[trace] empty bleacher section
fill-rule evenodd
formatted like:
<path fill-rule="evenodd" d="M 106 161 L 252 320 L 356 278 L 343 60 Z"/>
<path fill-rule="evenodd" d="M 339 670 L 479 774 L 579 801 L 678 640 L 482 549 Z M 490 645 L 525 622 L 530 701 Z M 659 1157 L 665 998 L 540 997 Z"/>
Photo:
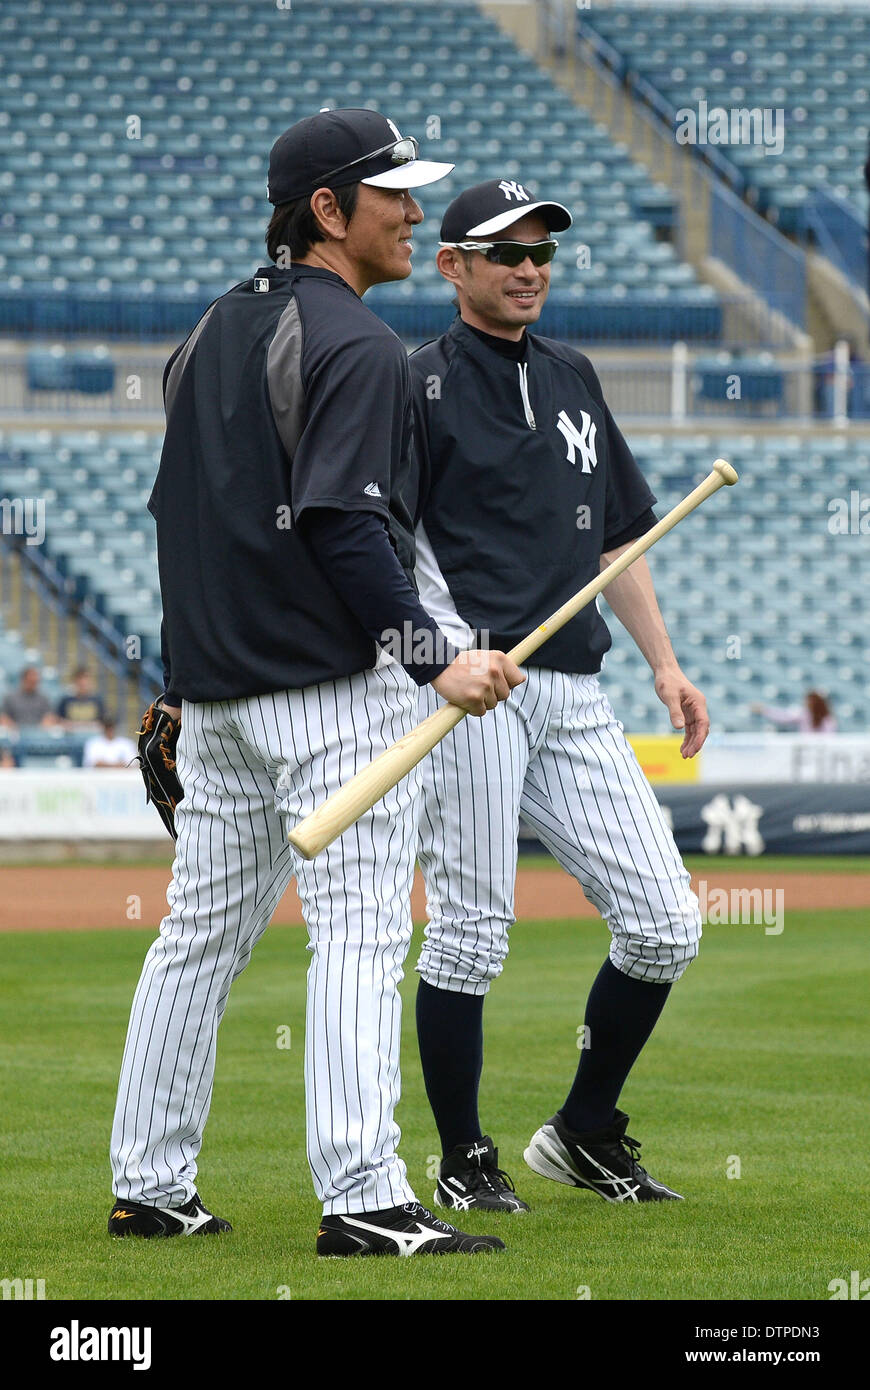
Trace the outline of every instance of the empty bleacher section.
<path fill-rule="evenodd" d="M 683 436 L 628 432 L 630 441 L 664 511 L 690 490 L 718 455 L 731 459 L 741 474 L 739 493 L 721 495 L 652 552 L 650 559 L 662 607 L 690 673 L 704 684 L 719 731 L 761 727 L 748 708 L 752 699 L 788 705 L 810 686 L 832 687 L 841 730 L 867 726 L 868 700 L 858 639 L 866 603 L 866 577 L 856 562 L 867 537 L 829 532 L 830 498 L 849 498 L 870 464 L 870 442 L 861 450 L 847 438 L 701 431 Z M 0 456 L 17 458 L 22 483 L 46 499 L 45 560 L 88 594 L 122 634 L 141 636 L 145 655 L 158 654 L 159 609 L 154 532 L 144 504 L 158 462 L 159 433 L 96 434 L 67 431 L 0 435 Z M 613 618 L 614 650 L 607 660 L 603 681 L 627 727 L 666 732 L 667 718 L 654 693 L 648 670 L 630 638 Z"/>
<path fill-rule="evenodd" d="M 555 334 L 586 339 L 720 341 L 723 316 L 717 296 L 677 254 L 669 236 L 673 200 L 599 122 L 577 107 L 487 16 L 462 0 L 361 5 L 343 0 L 293 0 L 292 9 L 240 0 L 194 0 L 191 4 L 71 3 L 67 0 L 5 0 L 0 21 L 0 125 L 5 153 L 0 166 L 0 332 L 164 338 L 186 333 L 202 307 L 264 258 L 266 160 L 272 140 L 287 124 L 326 105 L 378 105 L 440 158 L 459 160 L 461 168 L 423 200 L 428 219 L 418 231 L 413 282 L 373 290 L 368 299 L 403 336 L 420 339 L 441 331 L 451 317 L 450 296 L 433 263 L 441 210 L 463 184 L 497 174 L 537 181 L 576 212 L 575 229 L 565 238 L 558 282 L 547 309 L 546 327 Z M 106 362 L 43 361 L 32 368 L 47 387 L 77 370 L 94 389 L 106 383 Z"/>
<path fill-rule="evenodd" d="M 868 104 L 870 100 L 870 12 L 866 5 L 827 3 L 750 4 L 735 0 L 726 6 L 701 0 L 679 5 L 619 1 L 577 11 L 578 32 L 596 45 L 600 57 L 677 130 L 689 133 L 685 112 L 693 112 L 698 119 L 695 147 L 731 183 L 785 231 L 802 235 L 811 230 L 821 250 L 863 287 L 867 282 L 866 234 L 868 198 L 863 171 L 868 154 Z M 727 112 L 727 132 L 718 115 Z"/>

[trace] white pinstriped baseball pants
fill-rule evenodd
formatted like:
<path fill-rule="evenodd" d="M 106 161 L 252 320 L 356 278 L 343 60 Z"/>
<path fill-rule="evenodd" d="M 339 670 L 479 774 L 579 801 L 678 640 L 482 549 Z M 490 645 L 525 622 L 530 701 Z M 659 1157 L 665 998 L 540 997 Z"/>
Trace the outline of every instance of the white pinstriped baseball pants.
<path fill-rule="evenodd" d="M 676 981 L 696 954 L 701 933 L 700 909 L 670 830 L 650 786 L 596 677 L 527 667 L 525 682 L 483 719 L 467 718 L 423 762 L 424 788 L 418 855 L 426 880 L 429 920 L 417 970 L 432 987 L 481 995 L 502 971 L 514 909 L 518 819 L 522 818 L 576 880 L 612 931 L 610 958 L 615 967 L 633 978 L 658 982 Z M 427 716 L 441 703 L 429 686 L 421 691 L 420 718 Z"/>
<path fill-rule="evenodd" d="M 162 1206 L 183 1204 L 194 1193 L 198 1156 L 212 1095 L 217 1031 L 233 981 L 243 970 L 294 872 L 309 934 L 305 1064 L 307 1148 L 315 1189 L 327 1213 L 374 1211 L 413 1200 L 404 1164 L 395 1151 L 400 1134 L 393 1115 L 399 1095 L 400 981 L 411 934 L 410 893 L 414 864 L 419 775 L 412 774 L 310 863 L 300 860 L 286 841 L 286 830 L 416 723 L 418 688 L 396 665 L 305 689 L 220 703 L 184 704 L 177 768 L 186 793 L 176 812 L 178 840 L 166 916 L 147 955 L 134 1000 L 122 1065 L 111 1147 L 115 1196 Z"/>

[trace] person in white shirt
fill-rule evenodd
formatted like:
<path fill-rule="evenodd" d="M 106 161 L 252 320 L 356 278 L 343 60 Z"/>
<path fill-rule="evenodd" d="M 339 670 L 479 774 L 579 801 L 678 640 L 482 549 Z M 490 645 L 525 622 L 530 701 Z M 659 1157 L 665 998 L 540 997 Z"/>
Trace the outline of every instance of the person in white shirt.
<path fill-rule="evenodd" d="M 90 737 L 84 747 L 83 760 L 83 768 L 122 768 L 130 765 L 136 757 L 136 748 L 129 738 L 117 735 L 117 726 L 115 721 L 107 718 L 102 723 L 103 732 Z"/>
<path fill-rule="evenodd" d="M 799 732 L 823 733 L 836 732 L 837 723 L 827 699 L 817 691 L 811 690 L 806 693 L 803 708 L 784 708 L 767 706 L 759 703 L 751 705 L 752 712 L 760 714 L 778 728 L 795 730 Z"/>

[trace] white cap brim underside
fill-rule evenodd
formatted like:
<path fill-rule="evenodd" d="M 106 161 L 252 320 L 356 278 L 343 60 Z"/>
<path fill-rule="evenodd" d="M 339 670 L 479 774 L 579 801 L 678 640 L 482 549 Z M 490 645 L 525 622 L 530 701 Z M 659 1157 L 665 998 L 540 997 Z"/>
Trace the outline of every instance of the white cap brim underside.
<path fill-rule="evenodd" d="M 414 160 L 376 175 L 364 178 L 360 181 L 371 186 L 395 189 L 400 189 L 420 187 L 437 181 L 447 176 L 454 168 L 454 164 L 420 160 Z"/>
<path fill-rule="evenodd" d="M 568 220 L 565 229 L 570 226 L 573 220 L 569 211 L 563 205 L 547 200 L 514 207 L 488 220 L 468 229 L 464 239 L 492 234 L 500 231 L 526 216 L 533 213 L 542 208 L 558 208 L 564 213 Z"/>

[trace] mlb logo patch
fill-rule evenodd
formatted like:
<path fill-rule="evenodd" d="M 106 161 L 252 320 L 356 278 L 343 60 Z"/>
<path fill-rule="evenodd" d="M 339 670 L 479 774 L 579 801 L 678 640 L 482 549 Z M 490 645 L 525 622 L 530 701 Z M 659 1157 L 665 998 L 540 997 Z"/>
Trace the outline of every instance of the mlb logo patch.
<path fill-rule="evenodd" d="M 255 277 L 253 283 L 254 292 L 265 293 L 269 291 L 270 285 L 268 278 L 262 277 Z"/>

